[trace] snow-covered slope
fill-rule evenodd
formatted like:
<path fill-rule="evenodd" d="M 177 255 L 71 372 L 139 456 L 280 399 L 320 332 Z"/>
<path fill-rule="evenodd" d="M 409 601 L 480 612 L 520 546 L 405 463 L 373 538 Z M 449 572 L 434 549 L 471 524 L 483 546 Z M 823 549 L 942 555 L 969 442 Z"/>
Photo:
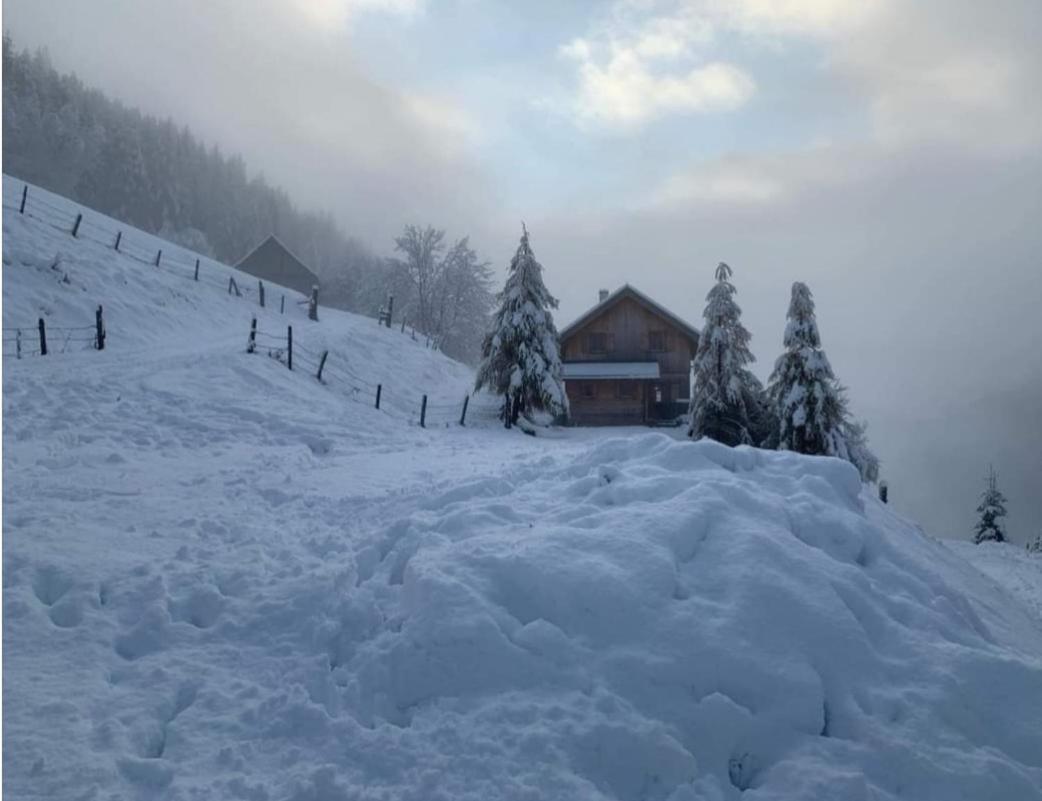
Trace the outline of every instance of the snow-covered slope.
<path fill-rule="evenodd" d="M 243 353 L 252 303 L 116 257 L 8 213 L 4 222 L 4 326 L 105 303 L 111 344 L 104 351 L 4 360 L 4 789 L 17 798 L 440 799 L 824 799 L 865 800 L 1042 799 L 1042 628 L 1037 610 L 864 492 L 846 462 L 683 441 L 643 430 L 567 431 L 534 439 L 494 426 L 422 428 L 267 358 Z M 354 370 L 405 396 L 427 391 L 446 405 L 467 390 L 469 371 L 370 320 L 327 312 L 316 326 L 294 309 L 294 332 L 339 349 Z M 277 312 L 261 315 L 262 329 L 284 324 Z M 66 255 L 58 271 L 50 268 L 57 248 Z"/>
<path fill-rule="evenodd" d="M 302 383 L 315 374 L 322 350 L 331 351 L 324 371 L 328 395 L 350 394 L 370 405 L 375 401 L 375 386 L 381 383 L 383 412 L 408 420 L 418 416 L 423 394 L 428 394 L 432 424 L 458 419 L 462 400 L 474 380 L 472 371 L 395 329 L 380 328 L 373 319 L 322 307 L 318 324 L 308 320 L 302 295 L 275 285 L 266 285 L 266 308 L 259 307 L 257 280 L 241 271 L 201 258 L 200 281 L 194 280 L 195 255 L 31 185 L 26 215 L 17 212 L 22 184 L 4 175 L 3 323 L 5 356 L 14 355 L 13 328 L 20 328 L 26 351 L 37 347 L 36 320 L 43 317 L 50 332 L 48 348 L 62 367 L 4 358 L 9 369 L 76 369 L 71 365 L 83 365 L 88 372 L 109 363 L 149 365 L 171 354 L 195 355 L 199 361 L 227 356 L 240 365 L 252 318 L 258 318 L 258 350 L 284 349 L 287 326 L 294 326 L 294 364 Z M 107 339 L 104 353 L 88 352 L 93 331 L 76 331 L 68 344 L 61 328 L 94 325 L 96 306 L 103 306 Z M 69 232 L 78 212 L 85 214 L 78 239 Z M 112 231 L 123 232 L 120 252 L 113 249 Z M 229 277 L 234 277 L 242 297 L 228 294 Z M 150 261 L 160 249 L 163 253 L 159 268 Z"/>
<path fill-rule="evenodd" d="M 1037 620 L 1042 621 L 1042 553 L 1027 553 L 1022 545 L 988 542 L 976 545 L 969 541 L 951 541 L 944 542 L 946 546 L 964 558 L 995 582 L 996 592 L 1007 593 L 1011 596 L 1010 604 L 1020 603 L 1032 611 Z"/>

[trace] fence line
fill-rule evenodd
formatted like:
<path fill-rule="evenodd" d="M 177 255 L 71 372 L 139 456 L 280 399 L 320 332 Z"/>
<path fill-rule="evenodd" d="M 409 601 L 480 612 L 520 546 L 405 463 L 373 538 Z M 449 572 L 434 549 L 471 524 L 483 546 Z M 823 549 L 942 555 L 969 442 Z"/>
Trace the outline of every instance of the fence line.
<path fill-rule="evenodd" d="M 15 326 L 3 326 L 2 356 L 20 359 L 24 356 L 33 355 L 45 356 L 53 352 L 64 353 L 69 351 L 71 345 L 89 343 L 89 346 L 81 347 L 80 350 L 103 350 L 107 336 L 103 316 L 103 308 L 99 305 L 95 312 L 95 321 L 94 325 L 72 326 L 48 326 L 46 319 L 41 317 L 35 325 Z"/>
<path fill-rule="evenodd" d="M 24 182 L 21 193 L 8 191 L 9 181 L 4 187 L 2 206 L 38 220 L 73 237 L 106 247 L 148 266 L 226 291 L 238 297 L 255 298 L 261 308 L 265 306 L 265 288 L 260 280 L 256 288 L 238 285 L 234 275 L 229 275 L 227 287 L 223 280 L 200 270 L 203 258 L 177 245 L 173 254 L 157 246 L 155 250 L 133 239 L 137 229 L 128 226 L 131 237 L 126 236 L 122 227 L 111 227 L 91 210 L 73 201 L 76 211 L 62 207 L 45 196 L 29 192 L 30 186 Z M 468 413 L 469 395 L 459 404 L 429 403 L 427 395 L 421 393 L 414 405 L 384 392 L 382 383 L 372 383 L 353 372 L 344 360 L 333 358 L 328 350 L 318 352 L 292 339 L 292 326 L 284 336 L 258 330 L 254 319 L 247 350 L 252 353 L 259 347 L 292 369 L 294 364 L 312 374 L 323 384 L 334 383 L 349 390 L 349 399 L 368 403 L 392 417 L 418 422 L 422 426 L 453 422 L 464 425 Z M 36 326 L 4 327 L 3 356 L 46 355 L 57 347 L 64 353 L 74 344 L 89 344 L 92 349 L 103 350 L 106 337 L 100 305 L 94 326 L 47 326 L 42 317 Z M 392 295 L 377 317 L 378 324 L 392 329 L 394 299 Z M 317 286 L 309 296 L 296 303 L 308 306 L 308 319 L 317 320 Z M 430 336 L 423 335 L 427 348 L 439 346 Z M 207 257 L 206 262 L 226 270 L 233 269 Z M 281 314 L 286 309 L 284 293 L 279 304 Z M 483 410 L 475 408 L 469 413 L 484 417 Z M 47 331 L 56 334 L 48 348 Z M 413 341 L 419 341 L 414 327 L 409 333 Z M 406 334 L 406 320 L 402 318 L 401 333 Z"/>
<path fill-rule="evenodd" d="M 124 256 L 149 266 L 183 278 L 224 290 L 226 286 L 225 280 L 206 270 L 206 266 L 217 267 L 223 274 L 235 269 L 207 257 L 203 257 L 175 244 L 171 254 L 169 245 L 152 247 L 137 240 L 135 236 L 138 232 L 132 227 L 113 227 L 88 208 L 71 201 L 77 211 L 64 208 L 38 192 L 31 192 L 28 183 L 16 194 L 8 190 L 5 183 L 2 204 L 4 208 L 38 220 L 77 239 L 81 239 L 115 250 Z M 262 306 L 260 287 L 238 286 L 235 295 L 256 301 Z M 309 306 L 309 310 L 317 320 L 317 294 L 313 293 L 298 303 Z M 285 313 L 284 293 L 280 305 L 280 312 Z"/>
<path fill-rule="evenodd" d="M 309 374 L 322 384 L 343 391 L 347 399 L 370 406 L 392 418 L 426 427 L 433 425 L 465 425 L 469 414 L 483 420 L 490 420 L 490 409 L 470 406 L 470 396 L 466 394 L 459 403 L 430 403 L 426 394 L 418 393 L 416 397 L 407 399 L 388 392 L 382 383 L 369 381 L 356 373 L 344 358 L 327 349 L 318 350 L 304 345 L 288 325 L 285 333 L 276 333 L 257 328 L 257 319 L 253 318 L 248 332 L 246 353 L 263 352 L 294 371 Z M 498 410 L 493 413 L 498 418 Z"/>
<path fill-rule="evenodd" d="M 3 207 L 33 218 L 72 236 L 115 250 L 121 254 L 154 268 L 223 290 L 227 289 L 224 279 L 216 277 L 200 268 L 203 261 L 226 272 L 235 269 L 208 257 L 203 257 L 186 248 L 172 243 L 177 252 L 172 255 L 161 248 L 144 245 L 134 239 L 137 229 L 127 225 L 130 237 L 126 236 L 121 226 L 113 226 L 98 213 L 72 200 L 66 201 L 76 207 L 76 212 L 62 207 L 48 197 L 29 191 L 31 185 L 23 182 L 22 191 L 13 190 L 12 181 L 4 183 L 2 203 Z M 260 306 L 265 307 L 265 289 L 260 282 L 257 287 L 239 286 L 234 283 L 234 276 L 229 276 L 235 286 L 235 296 L 255 300 Z M 377 323 L 389 329 L 393 327 L 394 295 L 389 295 L 385 306 L 378 310 Z M 422 333 L 418 336 L 414 326 L 407 333 L 404 315 L 401 322 L 401 333 L 409 335 L 413 341 L 423 341 L 426 348 L 441 349 L 437 339 Z M 297 306 L 306 306 L 309 319 L 317 321 L 318 294 L 314 286 L 311 294 L 298 301 Z M 280 313 L 285 313 L 285 292 L 279 302 Z M 140 232 L 163 242 L 159 237 Z"/>

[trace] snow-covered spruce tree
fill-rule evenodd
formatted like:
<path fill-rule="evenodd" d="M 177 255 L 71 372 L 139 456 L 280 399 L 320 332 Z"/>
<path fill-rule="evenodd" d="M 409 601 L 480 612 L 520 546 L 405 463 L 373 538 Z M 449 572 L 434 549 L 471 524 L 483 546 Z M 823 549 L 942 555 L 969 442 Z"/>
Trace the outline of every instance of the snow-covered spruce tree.
<path fill-rule="evenodd" d="M 997 486 L 997 477 L 994 468 L 990 466 L 985 479 L 985 490 L 982 494 L 982 500 L 977 509 L 980 519 L 975 528 L 974 543 L 979 544 L 986 541 L 1005 542 L 1007 538 L 1000 519 L 1008 514 L 1005 507 L 1006 499 Z"/>
<path fill-rule="evenodd" d="M 740 321 L 741 310 L 733 298 L 737 291 L 730 280 L 733 270 L 722 261 L 715 271 L 716 283 L 707 295 L 703 314 L 705 322 L 693 362 L 694 378 L 690 416 L 689 436 L 696 439 L 706 437 L 730 445 L 757 443 L 766 432 L 762 430 L 766 419 L 762 383 L 745 367 L 755 359 L 749 348 L 750 334 Z"/>
<path fill-rule="evenodd" d="M 529 419 L 538 411 L 557 418 L 568 413 L 568 403 L 563 384 L 558 337 L 550 310 L 558 308 L 558 301 L 547 291 L 542 278 L 542 267 L 537 261 L 529 244 L 529 234 L 522 223 L 522 235 L 518 249 L 512 260 L 504 290 L 496 297 L 499 305 L 482 345 L 482 360 L 477 373 L 476 389 L 485 388 L 502 397 L 501 417 L 508 428 L 523 414 Z"/>
<path fill-rule="evenodd" d="M 767 394 L 774 418 L 774 430 L 764 445 L 782 450 L 791 450 L 802 454 L 835 456 L 849 461 L 857 467 L 863 481 L 873 482 L 878 479 L 879 461 L 867 445 L 866 424 L 851 419 L 844 388 L 837 382 L 827 357 L 822 349 L 814 309 L 814 301 L 809 287 L 799 281 L 792 285 L 791 297 L 783 343 L 786 351 L 777 359 L 768 383 Z"/>
<path fill-rule="evenodd" d="M 1030 553 L 1042 555 L 1042 532 L 1035 537 L 1034 541 L 1026 543 L 1026 550 Z"/>

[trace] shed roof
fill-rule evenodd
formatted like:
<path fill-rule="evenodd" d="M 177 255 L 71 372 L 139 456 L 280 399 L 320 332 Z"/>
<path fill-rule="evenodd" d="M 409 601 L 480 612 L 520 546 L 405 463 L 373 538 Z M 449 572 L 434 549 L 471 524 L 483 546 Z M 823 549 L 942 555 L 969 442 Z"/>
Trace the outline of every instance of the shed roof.
<path fill-rule="evenodd" d="M 562 375 L 564 379 L 658 379 L 660 375 L 659 365 L 658 361 L 623 362 L 603 362 L 563 362 L 562 367 Z"/>

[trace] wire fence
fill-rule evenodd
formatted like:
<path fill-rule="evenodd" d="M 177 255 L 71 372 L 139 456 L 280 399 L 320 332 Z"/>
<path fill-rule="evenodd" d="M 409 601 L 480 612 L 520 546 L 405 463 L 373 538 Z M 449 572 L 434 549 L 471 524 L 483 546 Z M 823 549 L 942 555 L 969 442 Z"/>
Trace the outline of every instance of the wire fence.
<path fill-rule="evenodd" d="M 256 287 L 237 282 L 230 267 L 177 245 L 156 239 L 131 227 L 122 227 L 116 222 L 79 205 L 64 206 L 40 190 L 25 184 L 19 189 L 12 181 L 4 181 L 2 207 L 30 217 L 81 240 L 112 249 L 121 255 L 167 273 L 218 289 L 240 298 L 244 298 L 265 306 L 265 287 L 259 279 Z M 291 296 L 290 306 L 307 304 L 310 318 L 317 319 L 318 295 L 317 286 L 310 297 L 300 301 Z M 284 314 L 287 305 L 284 292 L 277 304 Z M 268 293 L 270 302 L 277 300 Z"/>
<path fill-rule="evenodd" d="M 68 207 L 37 188 L 4 180 L 2 207 L 32 218 L 79 239 L 104 247 L 148 266 L 256 302 L 259 306 L 276 305 L 269 292 L 267 299 L 263 282 L 258 279 L 256 287 L 239 283 L 229 266 L 138 231 L 69 201 Z M 295 370 L 308 372 L 323 384 L 339 390 L 350 400 L 368 404 L 394 418 L 424 427 L 456 424 L 465 425 L 468 418 L 487 422 L 499 418 L 499 407 L 471 403 L 468 395 L 458 403 L 431 402 L 424 392 L 411 399 L 386 392 L 382 383 L 368 380 L 353 370 L 346 359 L 292 340 L 292 325 L 284 335 L 258 330 L 254 318 L 247 352 L 263 351 Z M 34 326 L 17 326 L 3 329 L 3 356 L 16 358 L 82 349 L 104 349 L 106 335 L 99 305 L 95 326 L 47 326 L 43 318 Z M 403 317 L 399 331 L 417 342 L 423 339 L 425 347 L 439 349 L 435 340 L 410 328 Z M 315 286 L 311 296 L 298 301 L 291 297 L 290 305 L 308 305 L 308 318 L 317 320 L 318 290 Z M 387 305 L 378 312 L 377 324 L 393 328 L 393 296 L 389 296 Z M 278 300 L 280 313 L 286 313 L 286 294 Z"/>
<path fill-rule="evenodd" d="M 471 396 L 466 395 L 458 402 L 432 402 L 427 394 L 418 391 L 411 396 L 391 391 L 382 382 L 369 380 L 354 369 L 347 358 L 328 349 L 320 349 L 302 343 L 291 326 L 279 333 L 259 329 L 254 317 L 247 339 L 246 353 L 263 353 L 285 365 L 291 370 L 310 375 L 320 383 L 338 392 L 348 400 L 369 406 L 394 419 L 427 428 L 456 425 L 465 426 L 468 421 L 486 423 L 499 419 L 499 407 L 480 402 L 472 402 Z"/>
<path fill-rule="evenodd" d="M 102 307 L 98 306 L 95 313 L 95 322 L 91 325 L 69 326 L 57 326 L 49 323 L 43 318 L 39 318 L 35 324 L 20 326 L 6 326 L 2 328 L 3 357 L 20 359 L 27 356 L 45 356 L 49 354 L 88 350 L 100 350 L 104 349 L 107 336 Z"/>

